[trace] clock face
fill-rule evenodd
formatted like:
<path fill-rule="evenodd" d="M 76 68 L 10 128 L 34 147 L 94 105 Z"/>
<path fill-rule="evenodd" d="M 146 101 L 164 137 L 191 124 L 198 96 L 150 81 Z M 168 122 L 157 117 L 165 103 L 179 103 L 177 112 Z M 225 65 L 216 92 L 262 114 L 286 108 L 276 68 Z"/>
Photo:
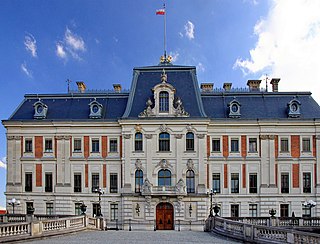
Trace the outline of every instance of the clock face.
<path fill-rule="evenodd" d="M 97 105 L 93 105 L 92 110 L 93 113 L 97 113 L 99 111 L 99 107 Z"/>
<path fill-rule="evenodd" d="M 298 108 L 297 106 L 298 105 L 294 103 L 294 104 L 291 105 L 291 110 L 292 112 L 296 112 Z"/>
<path fill-rule="evenodd" d="M 38 114 L 42 113 L 43 109 L 43 106 L 39 105 L 38 107 L 37 105 L 37 112 Z"/>
<path fill-rule="evenodd" d="M 233 104 L 231 108 L 232 110 L 232 112 L 237 112 L 238 110 L 238 106 L 235 104 Z"/>

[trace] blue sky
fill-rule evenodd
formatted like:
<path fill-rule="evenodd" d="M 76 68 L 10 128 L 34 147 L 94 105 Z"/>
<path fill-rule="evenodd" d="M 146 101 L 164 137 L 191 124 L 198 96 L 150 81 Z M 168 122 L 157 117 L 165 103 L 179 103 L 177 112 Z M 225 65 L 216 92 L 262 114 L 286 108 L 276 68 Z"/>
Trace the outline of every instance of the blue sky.
<path fill-rule="evenodd" d="M 90 1 L 72 0 L 43 1 L 39 0 L 0 0 L 0 7 L 0 65 L 2 106 L 0 106 L 0 119 L 7 119 L 22 100 L 25 93 L 63 93 L 67 91 L 66 79 L 71 79 L 71 89 L 76 89 L 75 81 L 84 81 L 89 89 L 112 89 L 112 84 L 121 83 L 123 88 L 130 89 L 133 67 L 159 64 L 159 58 L 163 53 L 163 16 L 155 16 L 156 9 L 162 8 L 163 1 L 159 0 L 94 0 Z M 174 57 L 174 64 L 197 66 L 198 82 L 213 82 L 216 87 L 222 87 L 224 82 L 232 82 L 234 87 L 244 87 L 248 79 L 264 78 L 264 75 L 281 78 L 279 90 L 311 90 L 319 103 L 320 91 L 316 90 L 320 77 L 317 60 L 320 55 L 320 1 L 312 0 L 167 0 L 167 52 Z M 6 167 L 6 144 L 5 129 L 0 126 L 0 206 L 6 205 L 4 196 Z"/>

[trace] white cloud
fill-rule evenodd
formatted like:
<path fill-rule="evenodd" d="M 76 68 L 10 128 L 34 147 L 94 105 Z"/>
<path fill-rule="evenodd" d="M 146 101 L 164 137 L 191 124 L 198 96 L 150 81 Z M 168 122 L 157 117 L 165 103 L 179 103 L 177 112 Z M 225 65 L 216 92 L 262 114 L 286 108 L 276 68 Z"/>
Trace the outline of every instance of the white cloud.
<path fill-rule="evenodd" d="M 242 69 L 245 74 L 263 72 L 269 69 L 269 77 L 277 77 L 281 78 L 279 86 L 280 91 L 312 91 L 315 99 L 320 103 L 320 92 L 319 88 L 320 78 L 319 60 L 320 54 L 320 1 L 304 0 L 297 0 L 293 1 L 283 0 L 274 0 L 270 9 L 267 17 L 256 24 L 253 32 L 258 36 L 258 40 L 254 48 L 250 50 L 250 59 L 244 59 L 240 58 L 236 60 L 234 67 Z"/>
<path fill-rule="evenodd" d="M 184 29 L 185 27 L 185 33 L 186 37 L 190 40 L 194 39 L 194 32 L 195 28 L 194 24 L 190 21 L 189 21 L 185 24 Z"/>
<path fill-rule="evenodd" d="M 254 5 L 258 5 L 258 0 L 243 0 L 244 3 L 248 3 L 247 2 Z"/>
<path fill-rule="evenodd" d="M 28 33 L 25 36 L 24 44 L 27 51 L 29 51 L 31 53 L 32 57 L 37 57 L 37 50 L 36 41 L 32 34 Z"/>
<path fill-rule="evenodd" d="M 179 53 L 177 52 L 171 52 L 168 54 L 172 57 L 172 61 L 173 63 L 177 61 L 179 56 Z"/>
<path fill-rule="evenodd" d="M 197 71 L 202 72 L 206 71 L 205 70 L 205 67 L 204 66 L 200 61 L 197 65 Z"/>
<path fill-rule="evenodd" d="M 27 68 L 26 62 L 25 61 L 22 65 L 21 63 L 21 69 L 28 77 L 32 78 L 32 71 Z"/>
<path fill-rule="evenodd" d="M 66 60 L 70 57 L 80 61 L 81 59 L 80 54 L 86 51 L 86 46 L 84 40 L 78 35 L 74 33 L 67 27 L 65 32 L 63 41 L 59 41 L 56 45 L 56 55 L 60 58 Z"/>
<path fill-rule="evenodd" d="M 2 168 L 6 169 L 7 167 L 6 157 L 2 157 L 0 160 L 0 168 Z"/>
<path fill-rule="evenodd" d="M 57 43 L 56 46 L 56 55 L 61 58 L 64 59 L 68 56 L 67 55 L 64 49 L 64 48 L 63 44 L 59 43 Z"/>

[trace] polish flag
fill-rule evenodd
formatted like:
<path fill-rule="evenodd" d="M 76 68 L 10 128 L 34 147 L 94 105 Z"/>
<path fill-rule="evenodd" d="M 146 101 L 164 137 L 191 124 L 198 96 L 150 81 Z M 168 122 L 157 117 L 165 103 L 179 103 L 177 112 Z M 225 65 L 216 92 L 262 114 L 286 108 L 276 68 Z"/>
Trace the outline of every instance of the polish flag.
<path fill-rule="evenodd" d="M 165 9 L 159 9 L 157 10 L 156 11 L 156 15 L 165 15 Z"/>

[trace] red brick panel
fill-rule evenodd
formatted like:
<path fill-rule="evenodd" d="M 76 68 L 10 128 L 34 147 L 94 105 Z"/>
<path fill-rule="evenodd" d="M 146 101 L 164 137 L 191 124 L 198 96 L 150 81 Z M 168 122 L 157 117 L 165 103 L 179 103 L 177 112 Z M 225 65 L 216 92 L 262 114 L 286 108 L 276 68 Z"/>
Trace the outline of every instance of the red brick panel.
<path fill-rule="evenodd" d="M 242 135 L 241 138 L 241 155 L 242 157 L 246 157 L 247 155 L 247 144 L 246 142 L 247 140 L 245 135 Z"/>
<path fill-rule="evenodd" d="M 105 168 L 107 168 L 105 163 L 103 166 L 103 187 L 106 188 L 107 184 L 107 169 Z"/>
<path fill-rule="evenodd" d="M 122 136 L 120 136 L 120 158 L 122 158 Z"/>
<path fill-rule="evenodd" d="M 84 136 L 84 157 L 87 158 L 89 157 L 89 136 Z"/>
<path fill-rule="evenodd" d="M 88 164 L 85 164 L 85 187 L 88 187 Z"/>
<path fill-rule="evenodd" d="M 108 141 L 107 136 L 102 136 L 102 157 L 105 158 L 107 157 L 107 145 Z"/>
<path fill-rule="evenodd" d="M 274 141 L 275 140 L 274 142 L 275 146 L 275 158 L 278 158 L 279 148 L 278 136 L 276 134 L 275 137 Z M 261 146 L 261 143 L 260 144 Z"/>
<path fill-rule="evenodd" d="M 316 137 L 314 134 L 313 139 L 313 156 L 316 157 Z"/>
<path fill-rule="evenodd" d="M 36 187 L 41 187 L 42 185 L 42 164 L 36 164 Z"/>
<path fill-rule="evenodd" d="M 42 158 L 43 154 L 43 137 L 41 136 L 35 136 L 35 158 Z"/>
<path fill-rule="evenodd" d="M 294 158 L 299 158 L 300 156 L 300 136 L 298 135 L 292 135 L 291 138 L 291 156 Z"/>
<path fill-rule="evenodd" d="M 210 155 L 210 137 L 211 136 L 207 135 L 207 156 L 209 159 Z"/>
<path fill-rule="evenodd" d="M 229 136 L 225 135 L 223 137 L 223 155 L 224 157 L 228 157 L 229 155 L 228 139 L 228 137 Z"/>
<path fill-rule="evenodd" d="M 242 180 L 243 186 L 241 187 L 246 188 L 246 164 L 243 164 L 242 167 Z"/>
<path fill-rule="evenodd" d="M 278 164 L 275 164 L 275 182 L 277 188 L 278 185 Z"/>
<path fill-rule="evenodd" d="M 227 164 L 224 164 L 224 188 L 228 188 L 228 171 Z"/>
<path fill-rule="evenodd" d="M 299 164 L 293 164 L 292 173 L 293 177 L 292 178 L 293 184 L 293 188 L 299 188 Z"/>

